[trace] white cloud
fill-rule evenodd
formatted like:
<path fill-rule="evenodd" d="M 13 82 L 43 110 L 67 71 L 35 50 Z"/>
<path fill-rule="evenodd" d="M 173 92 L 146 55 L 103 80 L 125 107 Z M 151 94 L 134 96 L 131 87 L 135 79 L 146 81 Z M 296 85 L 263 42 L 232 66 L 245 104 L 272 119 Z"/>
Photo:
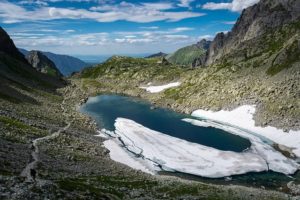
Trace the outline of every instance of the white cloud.
<path fill-rule="evenodd" d="M 204 39 L 209 40 L 213 40 L 214 36 L 212 35 L 202 35 L 197 38 L 200 40 Z"/>
<path fill-rule="evenodd" d="M 212 10 L 225 9 L 231 9 L 232 7 L 232 3 L 219 3 L 209 2 L 205 4 L 201 7 L 204 9 Z"/>
<path fill-rule="evenodd" d="M 127 43 L 131 44 L 138 43 L 151 43 L 155 41 L 149 38 L 117 38 L 114 40 L 118 43 Z"/>
<path fill-rule="evenodd" d="M 111 3 L 115 1 L 113 0 L 40 0 L 42 1 L 55 3 L 56 2 L 92 2 L 102 4 L 107 3 Z M 28 0 L 31 1 L 39 1 L 37 0 Z"/>
<path fill-rule="evenodd" d="M 174 34 L 187 31 L 194 30 L 194 28 L 188 27 L 175 27 L 177 28 L 173 28 L 166 30 L 160 30 L 150 29 L 146 31 L 124 31 L 114 32 L 114 34 L 121 35 L 137 35 L 148 36 L 152 36 L 167 35 Z"/>
<path fill-rule="evenodd" d="M 138 36 L 132 35 L 129 35 L 125 36 L 125 38 L 136 38 Z"/>
<path fill-rule="evenodd" d="M 167 52 L 167 53 L 172 52 L 179 48 L 198 42 L 200 38 L 183 34 L 169 33 L 169 31 L 162 32 L 152 31 L 145 31 L 145 32 L 136 34 L 136 33 L 127 34 L 129 35 L 112 33 L 97 33 L 79 34 L 75 33 L 65 34 L 62 33 L 53 35 L 42 35 L 33 33 L 31 34 L 10 34 L 15 43 L 18 47 L 28 49 L 28 50 L 35 49 L 46 51 L 51 51 L 56 53 L 74 55 L 110 55 L 117 54 L 121 55 L 130 54 L 153 53 L 160 51 Z"/>
<path fill-rule="evenodd" d="M 120 32 L 114 32 L 114 34 L 118 35 L 118 38 L 114 41 L 123 44 L 128 43 L 132 43 L 130 44 L 138 43 L 142 43 L 163 44 L 167 44 L 169 45 L 181 43 L 193 43 L 199 40 L 195 37 L 177 33 L 193 30 L 195 29 L 188 27 L 176 27 L 178 28 L 174 28 L 166 30 L 152 30 L 142 31 Z"/>
<path fill-rule="evenodd" d="M 232 25 L 233 25 L 237 22 L 235 21 L 224 21 L 223 24 Z"/>
<path fill-rule="evenodd" d="M 171 29 L 171 32 L 181 32 L 194 30 L 194 28 L 188 27 L 179 27 L 177 28 Z"/>
<path fill-rule="evenodd" d="M 173 4 L 169 3 L 142 3 L 143 6 L 142 7 L 152 10 L 168 10 L 174 8 L 175 8 Z"/>
<path fill-rule="evenodd" d="M 94 7 L 89 10 L 83 9 L 66 8 L 46 7 L 38 7 L 33 10 L 28 10 L 18 5 L 11 3 L 7 1 L 0 1 L 0 17 L 3 23 L 13 23 L 27 21 L 47 21 L 57 19 L 89 19 L 94 20 L 100 22 L 112 22 L 120 20 L 124 20 L 132 22 L 138 22 L 142 23 L 160 21 L 177 21 L 188 18 L 198 17 L 204 15 L 203 13 L 199 13 L 186 11 L 166 11 L 174 7 L 172 3 L 149 3 L 137 4 L 122 2 L 119 4 L 109 5 L 105 5 L 97 7 Z"/>
<path fill-rule="evenodd" d="M 65 30 L 65 33 L 73 33 L 77 31 L 70 29 L 69 30 Z"/>
<path fill-rule="evenodd" d="M 157 26 L 151 26 L 145 27 L 146 26 L 142 27 L 139 28 L 143 29 L 151 29 L 149 30 L 159 29 L 159 27 Z"/>
<path fill-rule="evenodd" d="M 60 30 L 57 32 L 52 32 L 52 29 L 46 29 L 37 32 L 33 30 L 31 32 L 27 30 L 25 32 L 13 30 L 13 32 L 9 31 L 10 34 L 17 46 L 28 49 L 41 49 L 45 50 L 58 49 L 62 49 L 58 52 L 65 53 L 61 51 L 68 49 L 71 53 L 81 49 L 84 53 L 96 51 L 94 50 L 97 49 L 103 53 L 104 49 L 108 51 L 107 54 L 110 54 L 109 49 L 116 49 L 116 52 L 122 51 L 129 52 L 135 52 L 137 47 L 141 51 L 147 51 L 147 49 L 155 49 L 158 45 L 161 48 L 169 49 L 183 46 L 194 43 L 198 41 L 197 37 L 181 34 L 179 33 L 194 29 L 187 27 L 177 27 L 166 30 L 159 30 L 151 29 L 143 31 L 121 32 L 114 32 L 110 33 L 104 32 L 82 34 L 78 34 L 76 30 Z M 129 48 L 127 51 L 125 47 Z M 146 49 L 142 49 L 143 46 Z"/>
<path fill-rule="evenodd" d="M 31 33 L 14 33 L 10 34 L 15 43 L 19 46 L 25 47 L 29 49 L 31 49 L 35 47 L 36 46 L 60 46 L 58 47 L 65 46 L 63 47 L 69 46 L 73 47 L 75 46 L 79 47 L 83 45 L 86 46 L 94 46 L 106 44 L 109 40 L 108 36 L 109 34 L 105 32 L 102 32 L 98 33 L 79 34 L 71 35 L 50 35 Z M 71 30 L 68 30 L 64 31 L 66 33 Z"/>
<path fill-rule="evenodd" d="M 48 3 L 42 0 L 22 0 L 18 2 L 18 4 L 25 5 L 33 5 L 44 6 L 48 6 Z"/>
<path fill-rule="evenodd" d="M 190 37 L 186 35 L 164 35 L 163 37 L 167 39 L 176 40 L 189 39 Z"/>
<path fill-rule="evenodd" d="M 178 6 L 183 7 L 190 7 L 190 4 L 196 0 L 178 0 L 181 2 L 177 4 Z"/>
<path fill-rule="evenodd" d="M 234 12 L 239 12 L 246 8 L 251 6 L 259 2 L 259 0 L 234 0 L 230 3 L 219 3 L 209 2 L 203 5 L 202 8 L 204 9 L 213 10 L 226 9 L 230 10 Z"/>

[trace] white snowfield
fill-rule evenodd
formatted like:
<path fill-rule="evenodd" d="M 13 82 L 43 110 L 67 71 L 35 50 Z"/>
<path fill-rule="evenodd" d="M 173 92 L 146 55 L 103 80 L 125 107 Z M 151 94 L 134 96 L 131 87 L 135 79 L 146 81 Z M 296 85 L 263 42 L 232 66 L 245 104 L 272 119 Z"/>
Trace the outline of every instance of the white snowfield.
<path fill-rule="evenodd" d="M 300 167 L 295 161 L 285 157 L 259 138 L 244 131 L 231 127 L 225 127 L 213 122 L 207 122 L 191 119 L 183 119 L 187 122 L 202 126 L 212 126 L 223 129 L 249 139 L 252 143 L 251 148 L 241 153 L 228 151 L 223 151 L 213 148 L 179 139 L 150 129 L 139 124 L 131 120 L 122 118 L 117 118 L 115 124 L 115 137 L 110 133 L 111 139 L 105 142 L 105 146 L 110 150 L 110 155 L 113 160 L 117 161 L 152 174 L 159 170 L 175 171 L 207 177 L 216 178 L 239 174 L 243 174 L 249 172 L 258 172 L 270 170 L 287 174 L 292 174 Z"/>
<path fill-rule="evenodd" d="M 245 105 L 237 108 L 231 111 L 226 111 L 222 110 L 217 112 L 201 110 L 197 110 L 192 113 L 192 116 L 197 117 L 204 119 L 207 119 L 222 123 L 223 124 L 227 124 L 235 126 L 240 128 L 245 129 L 270 140 L 277 144 L 282 145 L 291 149 L 294 154 L 298 157 L 300 157 L 300 131 L 293 131 L 285 132 L 281 130 L 274 127 L 266 126 L 268 127 L 261 127 L 255 126 L 255 122 L 253 119 L 253 115 L 256 109 L 254 105 Z"/>
<path fill-rule="evenodd" d="M 141 87 L 139 88 L 144 89 L 148 92 L 153 93 L 158 93 L 166 89 L 179 86 L 182 84 L 179 82 L 172 82 L 174 83 L 165 84 L 167 85 L 155 86 Z"/>

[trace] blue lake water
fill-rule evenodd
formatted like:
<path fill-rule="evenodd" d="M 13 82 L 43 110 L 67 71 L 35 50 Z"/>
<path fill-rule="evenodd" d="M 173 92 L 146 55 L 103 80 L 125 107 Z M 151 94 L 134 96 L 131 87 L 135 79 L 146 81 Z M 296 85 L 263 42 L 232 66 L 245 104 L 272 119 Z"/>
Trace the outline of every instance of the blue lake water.
<path fill-rule="evenodd" d="M 247 139 L 234 135 L 222 130 L 210 127 L 203 127 L 195 126 L 189 123 L 182 121 L 183 118 L 192 118 L 191 116 L 177 113 L 168 109 L 161 108 L 151 109 L 151 104 L 137 98 L 118 95 L 101 95 L 96 97 L 92 97 L 89 101 L 80 108 L 80 111 L 92 117 L 97 123 L 100 128 L 104 128 L 113 131 L 115 130 L 114 125 L 116 118 L 121 117 L 133 120 L 138 123 L 153 130 L 192 142 L 216 148 L 222 150 L 241 152 L 251 146 L 251 144 Z M 161 172 L 162 174 L 175 175 L 183 178 L 218 184 L 236 184 L 248 186 L 259 187 L 263 186 L 270 189 L 277 189 L 286 187 L 287 182 L 294 180 L 296 184 L 300 184 L 300 172 L 296 173 L 293 177 L 273 172 L 248 173 L 248 174 L 232 176 L 231 181 L 227 182 L 224 178 L 214 179 L 200 177 L 186 174 L 178 173 Z"/>
<path fill-rule="evenodd" d="M 114 126 L 115 120 L 119 117 L 130 119 L 144 126 L 162 133 L 192 142 L 212 147 L 217 149 L 231 151 L 240 152 L 250 147 L 251 143 L 246 139 L 239 136 L 228 133 L 220 129 L 209 127 L 201 127 L 182 121 L 182 119 L 190 116 L 180 114 L 170 110 L 161 108 L 151 109 L 151 104 L 131 97 L 115 95 L 102 95 L 97 97 L 93 97 L 93 100 L 82 106 L 81 111 L 86 113 L 92 116 L 102 128 L 113 131 L 115 130 Z"/>

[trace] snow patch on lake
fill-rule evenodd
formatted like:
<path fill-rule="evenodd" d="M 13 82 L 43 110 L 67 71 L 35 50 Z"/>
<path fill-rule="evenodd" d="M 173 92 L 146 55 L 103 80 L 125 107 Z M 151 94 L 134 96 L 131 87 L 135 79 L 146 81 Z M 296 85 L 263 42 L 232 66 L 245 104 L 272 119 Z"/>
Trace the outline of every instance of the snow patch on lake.
<path fill-rule="evenodd" d="M 121 143 L 117 138 L 115 138 L 108 140 L 104 141 L 104 146 L 110 151 L 109 154 L 111 159 L 115 161 L 126 165 L 134 169 L 140 170 L 147 173 L 154 175 L 155 173 L 154 169 L 153 171 L 152 163 L 149 163 L 149 161 L 140 159 L 136 159 L 134 154 L 132 154 L 124 149 L 124 148 Z"/>
<path fill-rule="evenodd" d="M 231 111 L 227 111 L 223 110 L 215 112 L 211 111 L 201 110 L 197 110 L 192 113 L 192 116 L 197 117 L 203 119 L 207 119 L 215 121 L 220 123 L 227 124 L 241 128 L 250 131 L 276 143 L 291 148 L 292 152 L 298 157 L 300 157 L 300 131 L 294 131 L 284 132 L 283 130 L 273 127 L 269 126 L 265 127 L 261 127 L 255 126 L 255 122 L 253 119 L 253 114 L 255 113 L 256 109 L 254 105 L 245 105 L 237 108 Z"/>
<path fill-rule="evenodd" d="M 152 130 L 137 123 L 131 120 L 122 118 L 117 118 L 115 124 L 115 134 L 103 144 L 110 150 L 110 157 L 114 160 L 143 171 L 154 174 L 157 170 L 175 171 L 207 177 L 216 178 L 251 172 L 258 172 L 271 170 L 287 174 L 292 174 L 298 169 L 299 165 L 294 161 L 285 157 L 270 146 L 257 137 L 241 130 L 236 129 L 232 127 L 221 126 L 213 122 L 207 122 L 191 119 L 184 119 L 184 121 L 197 125 L 206 126 L 212 126 L 220 128 L 249 139 L 252 143 L 251 148 L 241 153 L 229 151 L 224 151 L 198 144 L 190 142 L 177 138 Z"/>
<path fill-rule="evenodd" d="M 212 127 L 224 130 L 227 132 L 237 135 L 247 139 L 251 142 L 251 146 L 247 152 L 252 152 L 255 154 L 257 154 L 264 159 L 268 166 L 268 169 L 274 171 L 286 174 L 292 174 L 298 169 L 300 165 L 298 164 L 293 160 L 286 157 L 276 150 L 262 138 L 256 136 L 256 134 L 242 130 L 233 126 L 229 126 L 210 121 L 206 121 L 206 122 L 193 119 L 189 119 L 187 118 L 182 120 L 198 126 L 211 127 Z"/>
<path fill-rule="evenodd" d="M 180 86 L 181 83 L 179 82 L 172 82 L 174 83 L 165 84 L 167 85 L 156 86 L 152 86 L 142 87 L 142 86 L 139 88 L 144 89 L 148 92 L 153 93 L 158 93 L 166 89 L 174 87 Z"/>

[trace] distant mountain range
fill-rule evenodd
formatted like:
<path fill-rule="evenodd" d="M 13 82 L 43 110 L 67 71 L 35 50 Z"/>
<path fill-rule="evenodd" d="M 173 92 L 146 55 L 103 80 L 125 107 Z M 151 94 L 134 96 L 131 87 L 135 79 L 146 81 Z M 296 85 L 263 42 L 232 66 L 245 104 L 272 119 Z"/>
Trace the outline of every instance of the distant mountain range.
<path fill-rule="evenodd" d="M 89 65 L 85 62 L 77 58 L 71 56 L 65 55 L 56 54 L 49 52 L 42 52 L 45 56 L 49 58 L 56 66 L 59 70 L 64 76 L 68 76 L 75 72 L 82 70 L 85 67 Z M 22 49 L 19 48 L 19 51 L 26 56 L 29 54 L 29 51 Z"/>

